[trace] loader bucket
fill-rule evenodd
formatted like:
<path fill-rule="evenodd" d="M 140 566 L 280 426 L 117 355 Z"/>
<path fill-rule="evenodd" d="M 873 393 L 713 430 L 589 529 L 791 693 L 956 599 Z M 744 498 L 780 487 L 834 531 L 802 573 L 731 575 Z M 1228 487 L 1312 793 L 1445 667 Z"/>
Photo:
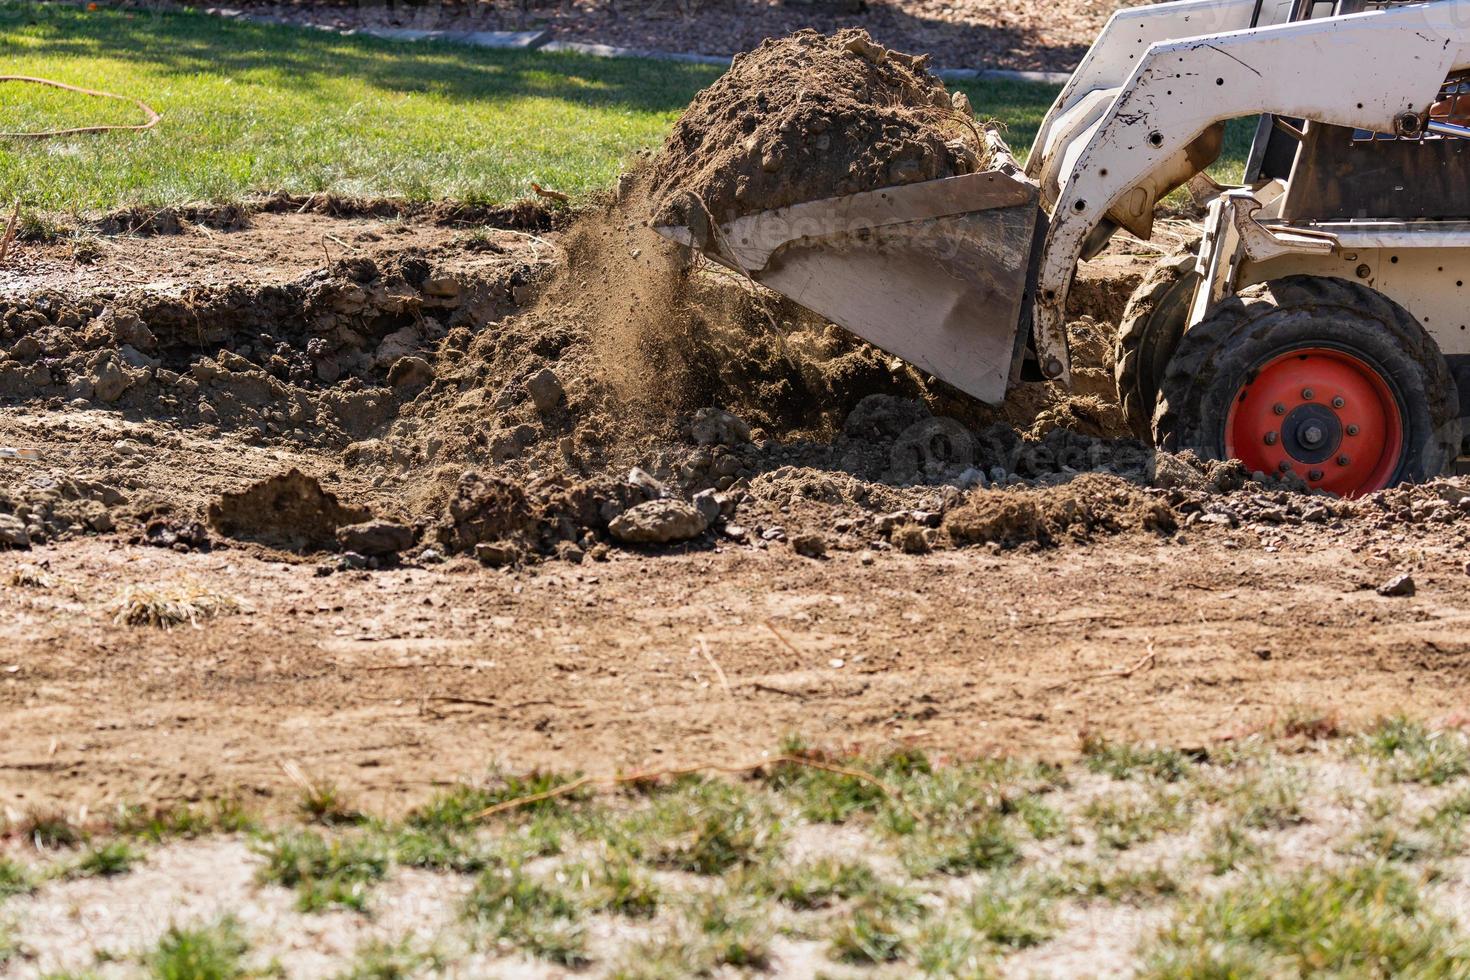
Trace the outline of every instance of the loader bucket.
<path fill-rule="evenodd" d="M 1028 276 L 1040 209 L 1035 185 L 1009 168 L 882 189 L 755 213 L 713 228 L 657 227 L 658 233 L 696 249 L 982 401 L 993 404 L 1003 401 L 1019 349 L 1018 332 L 1027 301 Z"/>

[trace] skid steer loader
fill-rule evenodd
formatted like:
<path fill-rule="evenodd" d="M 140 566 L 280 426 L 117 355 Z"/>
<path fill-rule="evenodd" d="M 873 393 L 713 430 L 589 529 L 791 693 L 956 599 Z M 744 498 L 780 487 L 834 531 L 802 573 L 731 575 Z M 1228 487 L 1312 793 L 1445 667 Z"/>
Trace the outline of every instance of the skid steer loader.
<path fill-rule="evenodd" d="M 1064 312 L 1077 263 L 1094 258 L 1119 230 L 1147 240 L 1159 200 L 1188 182 L 1209 201 L 1202 240 L 1157 267 L 1131 300 L 1117 341 L 1116 378 L 1123 407 L 1138 436 L 1163 448 L 1241 460 L 1254 471 L 1295 474 L 1309 486 L 1349 497 L 1446 472 L 1461 454 L 1462 391 L 1470 390 L 1470 0 L 1407 4 L 1351 0 L 1181 0 L 1119 11 L 1112 17 L 1047 114 L 1023 169 L 994 131 L 989 171 L 882 189 L 740 217 L 698 237 L 688 228 L 659 228 L 984 402 L 1001 402 L 1011 384 L 1037 380 L 1071 381 Z M 1260 117 L 1242 186 L 1225 189 L 1203 174 L 1221 152 L 1226 120 Z"/>

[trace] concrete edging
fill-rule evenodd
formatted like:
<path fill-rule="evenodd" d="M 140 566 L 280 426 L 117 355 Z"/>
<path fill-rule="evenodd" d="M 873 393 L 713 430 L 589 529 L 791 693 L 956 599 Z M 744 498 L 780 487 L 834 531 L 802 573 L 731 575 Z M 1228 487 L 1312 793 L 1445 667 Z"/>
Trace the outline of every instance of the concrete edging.
<path fill-rule="evenodd" d="M 623 47 L 590 42 L 552 40 L 549 31 L 457 31 L 372 27 L 339 31 L 323 25 L 301 25 L 281 18 L 249 14 L 233 8 L 206 8 L 206 14 L 258 23 L 268 23 L 327 31 L 345 36 L 360 35 L 401 42 L 439 41 L 478 47 L 576 53 L 603 58 L 631 58 L 722 66 L 730 64 L 730 57 Z M 1071 73 L 999 69 L 937 69 L 934 74 L 946 81 L 998 80 L 1057 85 L 1065 84 Z"/>

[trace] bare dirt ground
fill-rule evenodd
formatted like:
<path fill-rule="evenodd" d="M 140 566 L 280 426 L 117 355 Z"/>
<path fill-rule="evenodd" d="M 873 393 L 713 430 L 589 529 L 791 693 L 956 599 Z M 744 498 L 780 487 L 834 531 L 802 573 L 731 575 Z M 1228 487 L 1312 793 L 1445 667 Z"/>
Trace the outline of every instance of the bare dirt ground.
<path fill-rule="evenodd" d="M 1190 746 L 1258 731 L 1300 710 L 1362 720 L 1402 711 L 1439 718 L 1463 709 L 1470 691 L 1463 669 L 1470 631 L 1462 544 L 1413 535 L 1400 542 L 1314 531 L 1289 535 L 1268 553 L 1252 531 L 1194 537 L 1183 544 L 1124 538 L 1042 554 L 883 555 L 866 566 L 853 554 L 818 563 L 781 551 L 728 548 L 654 559 L 624 555 L 606 563 L 519 574 L 482 569 L 462 560 L 437 568 L 315 577 L 313 568 L 234 550 L 198 556 L 88 538 L 45 549 L 56 589 L 6 589 L 3 693 L 8 731 L 0 762 L 0 793 L 13 805 L 246 796 L 295 795 L 282 765 L 291 762 L 354 789 L 386 811 L 490 765 L 595 770 L 753 759 L 791 733 L 827 746 L 874 746 L 909 741 L 944 754 L 1070 757 L 1085 733 Z M 183 578 L 240 598 L 249 610 L 229 619 L 165 633 L 112 625 L 104 607 L 125 585 Z M 1371 587 L 1402 567 L 1416 568 L 1421 594 L 1409 599 L 1381 598 Z"/>
<path fill-rule="evenodd" d="M 1394 713 L 1453 719 L 1466 703 L 1468 490 L 1456 480 L 1345 504 L 1142 450 L 1098 401 L 1027 390 L 1005 414 L 978 412 L 896 363 L 819 325 L 790 324 L 783 362 L 762 353 L 771 338 L 746 320 L 707 336 L 655 380 L 668 385 L 720 350 L 734 366 L 681 399 L 630 403 L 607 381 L 583 309 L 536 301 L 575 235 L 448 223 L 434 216 L 345 217 L 278 207 L 224 231 L 184 216 L 177 234 L 84 234 L 24 245 L 0 285 L 6 297 L 0 445 L 34 451 L 39 459 L 0 459 L 0 529 L 32 546 L 0 553 L 0 802 L 13 811 L 242 794 L 262 806 L 294 795 L 288 764 L 351 787 L 374 810 L 392 812 L 489 765 L 591 770 L 755 758 L 792 733 L 830 747 L 918 744 L 940 756 L 1072 754 L 1086 733 L 1188 746 L 1250 734 L 1297 712 L 1361 721 Z M 294 467 L 347 505 L 392 521 L 413 543 L 343 554 L 307 480 L 305 517 L 284 497 L 256 500 L 256 524 L 224 533 L 210 505 Z M 1072 325 L 1085 378 L 1104 389 L 1107 323 L 1151 256 L 1117 247 L 1085 273 L 1091 311 Z M 681 543 L 636 545 L 615 532 L 616 516 L 701 495 L 713 512 Z M 172 630 L 119 623 L 146 588 L 236 605 Z M 968 446 L 962 458 L 913 454 L 913 426 L 927 439 L 935 425 Z M 737 306 L 750 300 L 741 285 L 717 279 L 699 286 Z M 1410 571 L 1416 594 L 1381 596 L 1375 587 Z M 325 534 L 326 545 L 287 549 L 279 535 Z"/>

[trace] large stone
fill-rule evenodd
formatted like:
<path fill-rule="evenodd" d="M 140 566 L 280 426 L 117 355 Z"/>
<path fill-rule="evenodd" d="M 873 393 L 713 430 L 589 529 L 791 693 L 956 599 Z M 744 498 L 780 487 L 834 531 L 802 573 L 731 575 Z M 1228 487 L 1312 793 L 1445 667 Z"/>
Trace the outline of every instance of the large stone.
<path fill-rule="evenodd" d="M 789 542 L 792 549 L 796 554 L 806 557 L 816 559 L 824 557 L 827 552 L 827 545 L 823 536 L 816 533 L 802 533 L 791 537 Z"/>
<path fill-rule="evenodd" d="M 748 424 L 733 414 L 718 408 L 704 408 L 697 411 L 690 425 L 691 436 L 697 445 L 742 445 L 750 441 L 751 430 Z"/>
<path fill-rule="evenodd" d="M 118 357 L 127 366 L 138 369 L 157 368 L 161 362 L 157 359 L 147 356 L 131 345 L 125 344 L 118 349 Z"/>
<path fill-rule="evenodd" d="M 128 387 L 130 380 L 117 364 L 110 360 L 104 360 L 93 369 L 90 380 L 92 384 L 94 396 L 102 402 L 109 403 L 116 401 Z"/>
<path fill-rule="evenodd" d="M 29 549 L 31 544 L 30 537 L 24 522 L 12 515 L 0 515 L 0 548 Z"/>
<path fill-rule="evenodd" d="M 688 540 L 704 532 L 708 526 L 707 518 L 693 505 L 683 500 L 661 499 L 642 503 L 622 513 L 610 522 L 609 530 L 620 542 L 636 544 L 663 544 Z"/>
<path fill-rule="evenodd" d="M 1148 462 L 1148 476 L 1153 487 L 1163 489 L 1204 489 L 1206 482 L 1206 475 L 1188 459 L 1161 450 L 1155 452 Z"/>
<path fill-rule="evenodd" d="M 380 520 L 366 521 L 337 528 L 336 538 L 343 550 L 369 556 L 380 556 L 395 555 L 413 546 L 416 538 L 413 529 L 401 524 Z"/>
<path fill-rule="evenodd" d="M 1413 596 L 1416 591 L 1416 586 L 1411 573 L 1402 573 L 1392 577 L 1380 585 L 1377 589 L 1378 594 L 1387 597 L 1402 597 Z"/>
<path fill-rule="evenodd" d="M 435 376 L 432 368 L 428 361 L 421 356 L 411 355 L 398 359 L 391 368 L 388 377 L 390 385 L 400 394 L 417 392 L 432 382 Z"/>
<path fill-rule="evenodd" d="M 563 401 L 565 394 L 562 384 L 556 373 L 549 368 L 544 368 L 526 380 L 526 388 L 538 412 L 545 413 L 554 409 Z"/>
<path fill-rule="evenodd" d="M 404 327 L 385 336 L 374 353 L 374 361 L 379 368 L 390 368 L 399 358 L 418 353 L 422 340 L 419 328 L 413 325 Z"/>
<path fill-rule="evenodd" d="M 514 564 L 520 559 L 520 552 L 511 544 L 504 542 L 480 542 L 474 546 L 474 555 L 479 562 L 489 567 L 496 568 L 506 567 Z"/>

